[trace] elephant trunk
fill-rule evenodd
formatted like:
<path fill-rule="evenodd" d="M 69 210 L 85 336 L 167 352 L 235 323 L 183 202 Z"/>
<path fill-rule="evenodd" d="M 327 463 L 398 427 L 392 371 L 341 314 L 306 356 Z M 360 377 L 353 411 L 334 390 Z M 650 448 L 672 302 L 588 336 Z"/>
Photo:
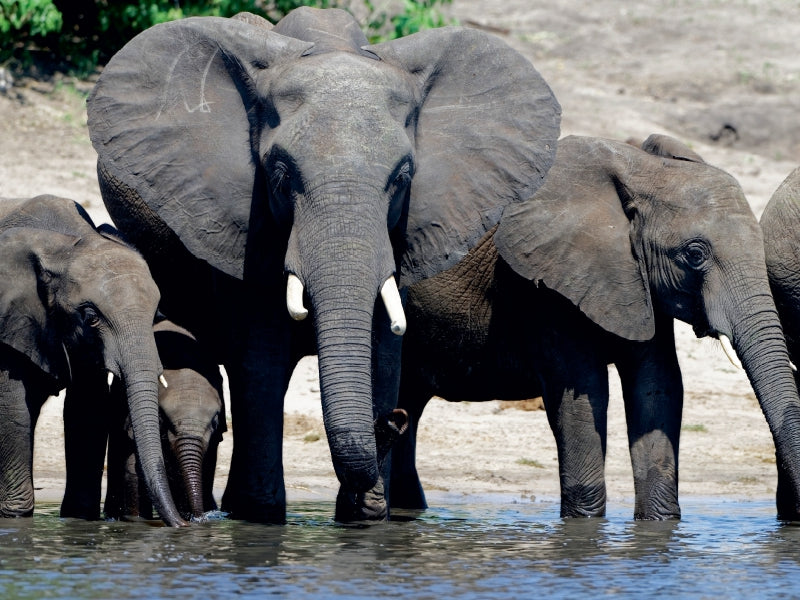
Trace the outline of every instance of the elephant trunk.
<path fill-rule="evenodd" d="M 160 369 L 154 340 L 151 332 L 150 336 L 122 335 L 123 339 L 131 340 L 129 359 L 120 364 L 121 377 L 124 382 L 137 454 L 152 502 L 161 517 L 168 526 L 182 526 L 186 524 L 178 512 L 171 494 L 162 451 L 160 432 L 158 393 Z"/>
<path fill-rule="evenodd" d="M 172 445 L 181 473 L 192 516 L 197 519 L 202 518 L 205 511 L 203 489 L 203 464 L 205 455 L 207 451 L 207 446 L 201 438 L 193 436 L 183 436 L 177 438 Z"/>
<path fill-rule="evenodd" d="M 374 486 L 378 478 L 378 466 L 373 422 L 372 383 L 372 316 L 377 290 L 370 286 L 348 283 L 339 279 L 338 284 L 330 281 L 321 297 L 313 302 L 317 334 L 320 381 L 323 417 L 335 471 L 343 487 L 356 491 L 366 491 Z"/>
<path fill-rule="evenodd" d="M 779 493 L 778 504 L 779 518 L 795 521 L 800 513 L 800 403 L 782 330 L 772 298 L 765 289 L 756 299 L 751 298 L 739 305 L 752 307 L 742 319 L 732 319 L 733 345 L 750 381 L 772 434 L 776 450 L 776 457 L 779 476 Z"/>
<path fill-rule="evenodd" d="M 354 492 L 368 491 L 376 484 L 379 475 L 375 439 L 373 405 L 373 316 L 379 291 L 384 283 L 394 273 L 395 265 L 387 228 L 386 204 L 375 202 L 383 190 L 362 188 L 354 190 L 339 179 L 309 191 L 309 204 L 314 210 L 297 212 L 287 255 L 287 270 L 301 278 L 310 300 L 316 331 L 323 416 L 334 468 L 343 487 Z M 390 317 L 398 334 L 405 328 L 404 317 Z"/>

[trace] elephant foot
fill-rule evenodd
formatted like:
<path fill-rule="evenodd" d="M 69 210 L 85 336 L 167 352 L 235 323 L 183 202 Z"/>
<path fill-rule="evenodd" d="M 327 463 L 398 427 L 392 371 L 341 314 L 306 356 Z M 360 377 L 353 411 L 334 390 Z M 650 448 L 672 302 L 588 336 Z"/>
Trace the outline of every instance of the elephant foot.
<path fill-rule="evenodd" d="M 605 516 L 606 506 L 606 492 L 604 484 L 599 486 L 575 486 L 562 491 L 561 498 L 561 509 L 560 513 L 562 518 L 600 517 Z"/>
<path fill-rule="evenodd" d="M 286 524 L 286 502 L 271 502 L 245 495 L 238 495 L 227 489 L 223 496 L 221 509 L 230 519 L 251 521 L 252 522 L 270 524 Z"/>
<path fill-rule="evenodd" d="M 790 478 L 783 469 L 778 467 L 778 477 L 776 495 L 777 519 L 786 522 L 800 522 L 800 506 L 794 493 Z"/>
<path fill-rule="evenodd" d="M 415 473 L 414 476 L 404 477 L 397 477 L 393 475 L 391 482 L 390 504 L 391 508 L 415 510 L 424 510 L 428 508 L 426 498 L 421 483 Z"/>

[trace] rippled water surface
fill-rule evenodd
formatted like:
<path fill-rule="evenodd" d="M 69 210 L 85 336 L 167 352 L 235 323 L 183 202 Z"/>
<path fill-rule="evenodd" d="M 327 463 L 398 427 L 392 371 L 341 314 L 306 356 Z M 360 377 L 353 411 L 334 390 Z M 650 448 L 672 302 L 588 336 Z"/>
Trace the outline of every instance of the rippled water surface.
<path fill-rule="evenodd" d="M 426 511 L 415 518 L 403 514 L 397 521 L 365 527 L 343 526 L 332 521 L 333 503 L 292 503 L 286 526 L 269 526 L 216 519 L 178 531 L 141 523 L 95 522 L 59 519 L 57 506 L 41 505 L 33 519 L 0 520 L 0 598 L 243 598 L 270 595 L 295 598 L 573 598 L 590 596 L 645 597 L 659 595 L 705 598 L 797 597 L 800 593 L 800 528 L 776 522 L 774 504 L 683 500 L 684 519 L 676 523 L 634 522 L 630 506 L 611 508 L 606 519 L 560 520 L 556 503 L 452 504 Z"/>

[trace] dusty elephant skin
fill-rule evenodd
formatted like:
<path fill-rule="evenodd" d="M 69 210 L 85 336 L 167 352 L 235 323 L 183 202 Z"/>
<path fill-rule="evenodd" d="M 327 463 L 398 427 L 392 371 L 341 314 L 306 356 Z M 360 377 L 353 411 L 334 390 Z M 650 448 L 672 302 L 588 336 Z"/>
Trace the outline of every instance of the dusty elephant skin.
<path fill-rule="evenodd" d="M 642 147 L 595 138 L 567 137 L 559 141 L 558 156 L 543 187 L 528 201 L 507 207 L 495 234 L 488 233 L 458 266 L 409 288 L 407 308 L 409 331 L 404 342 L 400 406 L 410 413 L 412 433 L 394 449 L 390 499 L 393 506 L 424 508 L 425 500 L 415 468 L 413 431 L 428 400 L 434 395 L 454 400 L 522 399 L 542 394 L 558 450 L 562 516 L 604 515 L 606 500 L 604 467 L 609 386 L 607 364 L 614 363 L 619 371 L 625 404 L 635 492 L 636 519 L 678 519 L 678 447 L 684 390 L 673 335 L 673 318 L 691 324 L 697 336 L 718 338 L 740 358 L 774 437 L 778 468 L 778 517 L 789 520 L 797 519 L 800 478 L 800 405 L 766 272 L 761 232 L 737 182 L 729 174 L 704 163 L 698 155 L 672 138 L 651 135 Z"/>
<path fill-rule="evenodd" d="M 0 437 L 3 447 L 0 456 L 0 515 L 25 516 L 32 514 L 34 504 L 32 474 L 33 431 L 42 405 L 49 396 L 67 388 L 64 410 L 65 446 L 67 473 L 61 516 L 99 519 L 100 492 L 105 454 L 109 398 L 106 373 L 110 372 L 122 381 L 146 484 L 158 512 L 168 525 L 183 525 L 170 494 L 161 449 L 158 426 L 158 379 L 161 369 L 151 329 L 160 295 L 143 258 L 132 248 L 100 233 L 80 206 L 73 201 L 52 196 L 41 196 L 28 200 L 7 199 L 0 202 L 0 282 L 0 411 Z"/>
<path fill-rule="evenodd" d="M 230 381 L 234 445 L 222 508 L 236 518 L 270 522 L 284 522 L 286 507 L 282 457 L 283 403 L 291 372 L 301 356 L 318 353 L 324 422 L 335 472 L 348 498 L 382 487 L 373 422 L 395 408 L 403 317 L 395 281 L 402 287 L 454 265 L 497 221 L 503 206 L 537 190 L 554 158 L 561 107 L 531 64 L 497 37 L 460 27 L 432 30 L 371 47 L 353 18 L 343 11 L 302 8 L 291 13 L 274 27 L 254 14 L 231 19 L 193 18 L 152 27 L 132 40 L 109 62 L 88 101 L 88 121 L 104 202 L 114 222 L 145 256 L 162 293 L 164 314 L 192 331 L 226 369 Z M 364 518 L 385 518 L 387 511 L 373 496 Z M 313 325 L 293 322 L 311 314 Z"/>
<path fill-rule="evenodd" d="M 159 394 L 162 446 L 172 495 L 182 516 L 200 521 L 208 511 L 217 510 L 213 489 L 218 447 L 226 427 L 221 373 L 218 366 L 204 352 L 191 333 L 162 317 L 154 326 L 155 342 L 164 371 Z M 108 456 L 108 482 L 104 511 L 106 518 L 152 517 L 152 506 L 140 480 L 127 407 L 115 397 L 115 405 L 120 409 L 110 432 Z M 122 391 L 116 383 L 111 392 L 118 395 Z"/>

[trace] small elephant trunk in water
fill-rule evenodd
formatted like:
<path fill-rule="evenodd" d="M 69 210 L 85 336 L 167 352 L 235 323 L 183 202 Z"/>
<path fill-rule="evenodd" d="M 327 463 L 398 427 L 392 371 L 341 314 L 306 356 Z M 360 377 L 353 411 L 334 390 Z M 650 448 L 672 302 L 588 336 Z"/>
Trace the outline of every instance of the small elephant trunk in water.
<path fill-rule="evenodd" d="M 173 450 L 178 462 L 192 517 L 196 519 L 202 518 L 205 513 L 203 487 L 203 462 L 207 449 L 202 439 L 189 436 L 177 439 L 173 444 Z"/>
<path fill-rule="evenodd" d="M 383 477 L 381 476 L 375 486 L 370 490 L 358 493 L 346 491 L 342 486 L 337 496 L 336 507 L 336 520 L 349 522 L 364 520 L 383 520 L 388 516 Z M 379 472 L 383 472 L 389 452 L 395 443 L 406 431 L 408 427 L 409 419 L 407 412 L 402 409 L 396 409 L 374 421 L 377 454 L 377 459 Z"/>

